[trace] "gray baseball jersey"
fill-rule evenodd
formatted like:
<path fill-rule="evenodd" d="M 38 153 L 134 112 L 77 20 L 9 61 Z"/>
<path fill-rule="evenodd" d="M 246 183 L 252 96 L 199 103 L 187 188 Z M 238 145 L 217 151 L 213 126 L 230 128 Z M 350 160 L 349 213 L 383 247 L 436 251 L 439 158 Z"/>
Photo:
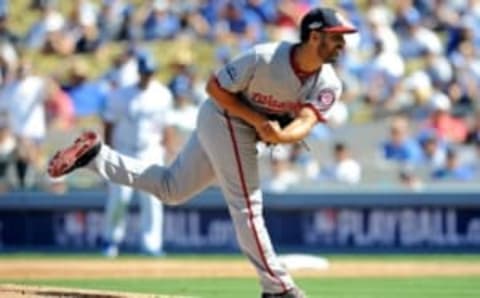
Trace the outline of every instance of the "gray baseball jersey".
<path fill-rule="evenodd" d="M 304 106 L 310 106 L 315 112 L 320 121 L 327 121 L 332 106 L 336 103 L 341 93 L 341 83 L 330 64 L 323 65 L 321 71 L 311 75 L 306 82 L 302 82 L 297 76 L 292 61 L 292 44 L 285 42 L 280 43 L 273 43 L 256 46 L 251 50 L 228 64 L 217 72 L 217 77 L 221 86 L 231 92 L 239 93 L 244 100 L 257 111 L 266 114 L 294 114 Z"/>
<path fill-rule="evenodd" d="M 257 135 L 255 129 L 240 119 L 230 116 L 212 100 L 206 100 L 200 109 L 197 124 L 197 129 L 172 165 L 168 167 L 154 165 L 122 155 L 107 146 L 102 146 L 99 155 L 88 167 L 111 181 L 131 186 L 153 193 L 162 201 L 169 204 L 182 204 L 216 180 L 224 195 L 232 218 L 240 248 L 245 253 L 256 269 L 264 292 L 273 293 L 283 292 L 295 286 L 294 282 L 283 266 L 278 261 L 265 226 L 262 211 L 262 194 L 260 187 L 256 149 Z M 299 80 L 291 63 L 292 44 L 284 42 L 257 46 L 249 52 L 237 58 L 216 73 L 218 82 L 223 89 L 240 94 L 239 98 L 256 110 L 269 115 L 293 113 L 306 106 L 313 108 L 320 122 L 328 119 L 332 107 L 339 99 L 341 91 L 341 84 L 330 65 L 324 65 L 320 72 L 312 75 L 303 83 Z"/>

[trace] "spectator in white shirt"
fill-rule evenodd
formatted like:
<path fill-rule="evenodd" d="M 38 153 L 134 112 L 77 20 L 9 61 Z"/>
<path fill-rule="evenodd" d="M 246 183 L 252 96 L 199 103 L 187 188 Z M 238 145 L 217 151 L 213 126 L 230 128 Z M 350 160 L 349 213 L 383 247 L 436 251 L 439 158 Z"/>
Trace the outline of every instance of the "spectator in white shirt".
<path fill-rule="evenodd" d="M 189 86 L 184 84 L 180 85 L 177 84 L 177 88 L 173 90 L 174 104 L 173 108 L 168 110 L 166 113 L 165 118 L 166 129 L 165 130 L 164 144 L 166 151 L 166 160 L 170 161 L 175 157 L 196 127 L 197 115 L 199 110 L 197 105 L 194 104 L 192 91 Z"/>
<path fill-rule="evenodd" d="M 62 31 L 65 25 L 65 19 L 57 9 L 55 1 L 44 1 L 47 2 L 40 7 L 41 15 L 40 19 L 31 26 L 26 37 L 26 44 L 28 48 L 49 52 L 53 50 L 58 42 L 62 39 Z"/>
<path fill-rule="evenodd" d="M 41 146 L 46 134 L 45 102 L 47 89 L 45 80 L 35 75 L 31 74 L 31 65 L 28 61 L 24 60 L 18 66 L 15 79 L 6 85 L 1 95 L 1 100 L 5 106 L 9 119 L 9 126 L 17 140 L 18 152 L 17 169 L 21 186 L 25 186 L 25 180 L 29 166 L 32 165 L 39 170 L 41 163 Z"/>
<path fill-rule="evenodd" d="M 351 157 L 350 151 L 348 147 L 343 143 L 336 143 L 333 148 L 334 160 L 335 160 L 333 164 L 325 167 L 322 171 L 321 175 L 328 180 L 344 184 L 349 184 L 351 185 L 360 183 L 361 177 L 361 167 L 359 163 Z"/>
<path fill-rule="evenodd" d="M 105 80 L 110 84 L 109 88 L 113 90 L 114 89 L 120 88 L 135 84 L 138 82 L 139 78 L 137 61 L 136 60 L 136 52 L 138 51 L 134 45 L 130 45 L 113 60 L 112 67 L 104 75 Z"/>
<path fill-rule="evenodd" d="M 300 174 L 294 170 L 294 166 L 291 160 L 291 148 L 288 146 L 277 146 L 272 149 L 271 156 L 271 176 L 263 182 L 263 189 L 268 192 L 278 193 L 282 193 L 287 191 L 291 187 L 299 183 L 300 181 Z"/>

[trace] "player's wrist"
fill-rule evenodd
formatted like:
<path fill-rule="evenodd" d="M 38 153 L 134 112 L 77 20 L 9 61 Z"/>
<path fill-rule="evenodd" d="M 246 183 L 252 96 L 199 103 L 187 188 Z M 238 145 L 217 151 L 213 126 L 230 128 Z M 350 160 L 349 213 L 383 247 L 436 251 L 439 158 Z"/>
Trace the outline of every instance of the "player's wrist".
<path fill-rule="evenodd" d="M 245 120 L 258 131 L 268 120 L 268 119 L 257 113 L 252 111 L 252 115 Z"/>

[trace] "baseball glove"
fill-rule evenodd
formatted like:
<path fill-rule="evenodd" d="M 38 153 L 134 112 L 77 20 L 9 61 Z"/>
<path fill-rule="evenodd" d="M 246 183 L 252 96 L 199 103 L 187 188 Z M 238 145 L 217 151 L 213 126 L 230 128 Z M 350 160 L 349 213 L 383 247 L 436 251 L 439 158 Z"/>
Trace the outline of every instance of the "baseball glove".
<path fill-rule="evenodd" d="M 283 128 L 289 125 L 294 119 L 295 118 L 288 114 L 277 115 L 273 114 L 272 115 L 268 115 L 267 118 L 272 121 L 277 121 L 279 124 L 281 128 Z"/>

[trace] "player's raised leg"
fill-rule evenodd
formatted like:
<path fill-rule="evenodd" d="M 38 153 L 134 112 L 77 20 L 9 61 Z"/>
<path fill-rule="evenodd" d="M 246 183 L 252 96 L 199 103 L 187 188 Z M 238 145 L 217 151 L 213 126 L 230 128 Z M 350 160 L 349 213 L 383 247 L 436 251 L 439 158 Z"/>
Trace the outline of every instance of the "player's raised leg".
<path fill-rule="evenodd" d="M 56 178 L 67 174 L 78 168 L 85 166 L 100 152 L 101 146 L 101 140 L 99 135 L 96 132 L 88 131 L 83 133 L 75 140 L 73 144 L 62 150 L 57 151 L 55 155 L 51 159 L 48 166 L 48 172 L 50 176 Z"/>
<path fill-rule="evenodd" d="M 69 173 L 77 168 L 84 167 L 94 171 L 104 178 L 115 183 L 130 186 L 136 189 L 151 193 L 167 204 L 180 204 L 186 201 L 209 185 L 214 181 L 214 173 L 209 160 L 198 140 L 196 133 L 194 132 L 185 146 L 170 167 L 166 167 L 125 156 L 121 154 L 102 143 L 99 136 L 94 132 L 85 132 L 70 146 L 57 152 L 49 162 L 48 173 L 53 177 L 58 177 Z"/>

